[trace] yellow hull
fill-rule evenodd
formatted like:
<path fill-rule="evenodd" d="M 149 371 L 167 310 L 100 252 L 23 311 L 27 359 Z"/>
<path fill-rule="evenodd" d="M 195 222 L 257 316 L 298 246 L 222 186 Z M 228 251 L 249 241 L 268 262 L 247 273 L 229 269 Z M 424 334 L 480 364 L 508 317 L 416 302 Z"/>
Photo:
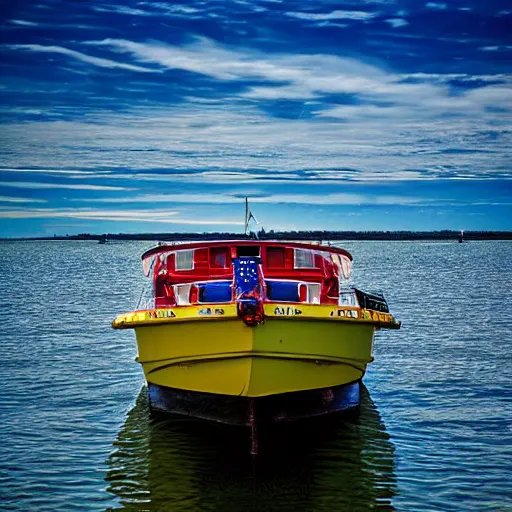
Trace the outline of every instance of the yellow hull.
<path fill-rule="evenodd" d="M 335 321 L 328 319 L 279 318 L 274 316 L 257 327 L 248 327 L 237 318 L 209 319 L 163 322 L 134 326 L 138 348 L 138 360 L 142 365 L 147 382 L 161 386 L 186 390 L 236 396 L 257 397 L 298 391 L 331 387 L 359 380 L 364 375 L 367 364 L 373 360 L 372 354 L 375 325 L 361 322 Z"/>

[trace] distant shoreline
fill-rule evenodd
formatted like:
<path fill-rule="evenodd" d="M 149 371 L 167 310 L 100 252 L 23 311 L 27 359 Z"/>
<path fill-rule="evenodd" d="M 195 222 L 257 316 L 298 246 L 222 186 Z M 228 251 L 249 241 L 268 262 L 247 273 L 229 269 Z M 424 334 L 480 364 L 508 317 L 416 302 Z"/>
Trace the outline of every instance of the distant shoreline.
<path fill-rule="evenodd" d="M 222 232 L 212 233 L 151 233 L 129 234 L 118 233 L 66 235 L 62 236 L 0 238 L 0 242 L 13 241 L 49 241 L 80 240 L 101 242 L 118 241 L 153 241 L 158 242 L 220 240 L 253 239 L 257 238 L 261 240 L 283 240 L 336 241 L 342 240 L 349 241 L 439 241 L 447 240 L 458 241 L 460 236 L 460 231 L 441 231 L 313 231 L 259 232 L 248 237 L 243 234 Z M 465 231 L 463 235 L 463 241 L 490 240 L 512 240 L 512 231 Z"/>

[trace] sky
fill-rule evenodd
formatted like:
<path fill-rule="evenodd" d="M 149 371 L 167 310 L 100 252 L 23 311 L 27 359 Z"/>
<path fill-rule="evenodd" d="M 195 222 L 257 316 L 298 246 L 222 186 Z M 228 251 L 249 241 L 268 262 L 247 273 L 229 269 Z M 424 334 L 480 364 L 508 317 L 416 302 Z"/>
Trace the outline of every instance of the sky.
<path fill-rule="evenodd" d="M 279 230 L 512 230 L 512 9 L 510 1 L 453 0 L 442 2 L 399 0 L 298 1 L 294 0 L 196 0 L 180 3 L 126 0 L 96 1 L 28 0 L 2 3 L 0 17 L 0 237 L 104 233 L 244 231 L 245 195 L 257 222 L 252 229 Z"/>

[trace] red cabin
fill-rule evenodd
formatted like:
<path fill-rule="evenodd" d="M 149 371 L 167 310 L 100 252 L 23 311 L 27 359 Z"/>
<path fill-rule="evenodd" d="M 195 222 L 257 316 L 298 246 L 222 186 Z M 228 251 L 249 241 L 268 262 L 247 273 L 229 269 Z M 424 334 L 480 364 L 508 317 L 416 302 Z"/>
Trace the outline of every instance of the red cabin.
<path fill-rule="evenodd" d="M 350 278 L 352 256 L 343 249 L 301 242 L 261 241 L 237 241 L 199 242 L 160 246 L 146 252 L 143 256 L 145 275 L 153 277 L 153 289 L 156 308 L 195 304 L 230 303 L 235 302 L 233 263 L 241 258 L 249 258 L 258 263 L 260 280 L 264 291 L 263 301 L 320 304 L 339 304 L 340 281 Z"/>

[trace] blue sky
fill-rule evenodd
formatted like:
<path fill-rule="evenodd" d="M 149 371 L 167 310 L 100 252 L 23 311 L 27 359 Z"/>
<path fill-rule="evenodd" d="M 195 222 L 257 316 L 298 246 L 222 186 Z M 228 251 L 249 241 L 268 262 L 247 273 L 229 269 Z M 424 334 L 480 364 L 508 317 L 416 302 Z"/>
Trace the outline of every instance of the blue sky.
<path fill-rule="evenodd" d="M 468 1 L 432 2 L 377 0 L 346 1 L 214 0 L 179 3 L 143 1 L 81 1 L 42 0 L 4 3 L 1 9 L 0 86 L 0 236 L 118 232 L 243 231 L 244 196 L 249 196 L 254 215 L 264 229 L 415 230 L 458 229 L 473 230 L 512 229 L 512 8 L 509 1 Z"/>

